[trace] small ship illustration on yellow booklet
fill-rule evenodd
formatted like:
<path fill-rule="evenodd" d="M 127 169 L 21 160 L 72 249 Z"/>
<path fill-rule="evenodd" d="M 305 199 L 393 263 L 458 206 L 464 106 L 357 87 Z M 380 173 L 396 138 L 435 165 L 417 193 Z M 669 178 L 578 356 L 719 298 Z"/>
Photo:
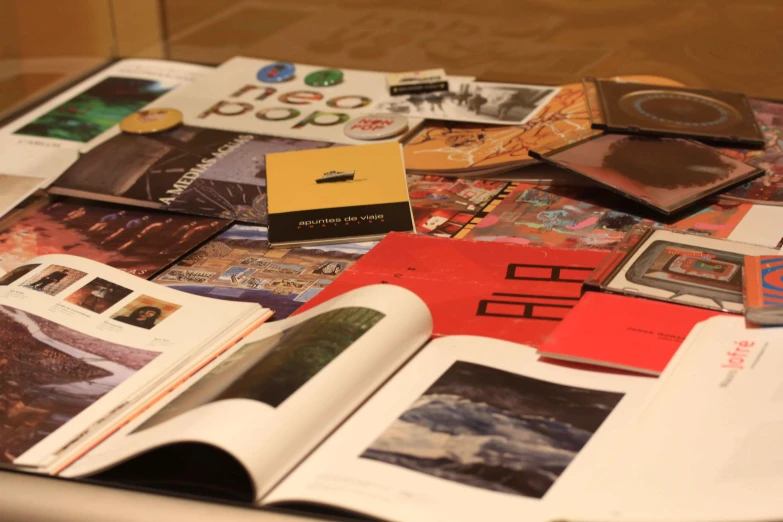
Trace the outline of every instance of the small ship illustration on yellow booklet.
<path fill-rule="evenodd" d="M 323 174 L 320 178 L 316 179 L 316 183 L 326 183 L 335 182 L 350 181 L 354 179 L 355 171 L 350 171 L 340 172 L 332 170 Z"/>

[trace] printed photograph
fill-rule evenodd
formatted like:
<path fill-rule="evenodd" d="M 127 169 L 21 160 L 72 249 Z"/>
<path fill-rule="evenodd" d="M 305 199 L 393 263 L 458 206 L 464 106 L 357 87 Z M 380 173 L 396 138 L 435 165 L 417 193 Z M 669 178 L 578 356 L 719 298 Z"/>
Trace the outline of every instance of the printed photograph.
<path fill-rule="evenodd" d="M 234 225 L 158 276 L 155 282 L 190 293 L 220 299 L 258 303 L 275 310 L 274 321 L 289 316 L 317 292 L 309 290 L 316 281 L 323 288 L 362 257 L 376 243 L 348 243 L 320 246 L 295 247 L 288 249 L 269 249 L 267 228 L 247 225 Z M 294 278 L 298 281 L 306 281 L 304 285 L 281 286 L 269 287 L 272 280 Z M 242 279 L 232 280 L 230 272 L 227 277 L 217 278 L 214 274 L 225 274 L 231 269 L 240 274 L 248 274 Z"/>
<path fill-rule="evenodd" d="M 238 398 L 256 400 L 276 408 L 328 365 L 332 361 L 359 339 L 386 315 L 376 310 L 358 307 L 346 307 L 322 313 L 268 338 L 246 344 L 213 365 L 207 372 L 197 377 L 197 382 L 139 426 L 135 432 L 150 428 L 202 405 L 222 400 Z"/>
<path fill-rule="evenodd" d="M 64 299 L 65 301 L 71 303 L 98 314 L 102 313 L 132 293 L 132 290 L 110 282 L 100 278 L 96 278 Z"/>
<path fill-rule="evenodd" d="M 33 314 L 6 306 L 0 306 L 0 450 L 0 462 L 11 462 L 123 382 L 158 356 L 159 352 L 132 348 L 98 339 L 57 324 Z"/>
<path fill-rule="evenodd" d="M 141 295 L 126 305 L 110 317 L 116 321 L 125 324 L 145 329 L 151 329 L 159 324 L 181 307 L 181 305 L 171 303 L 145 295 Z"/>
<path fill-rule="evenodd" d="M 757 168 L 722 154 L 716 149 L 688 140 L 677 138 L 655 138 L 614 134 L 606 134 L 546 155 L 546 160 L 567 168 L 663 211 L 674 211 L 733 182 L 738 182 L 758 172 Z M 638 161 L 639 157 L 647 158 L 642 162 Z"/>
<path fill-rule="evenodd" d="M 457 121 L 496 123 L 510 122 L 521 123 L 533 116 L 535 112 L 549 101 L 559 89 L 552 87 L 529 85 L 497 84 L 482 82 L 461 82 L 449 85 L 449 91 L 445 91 L 394 97 L 378 105 L 380 109 L 412 116 L 434 119 L 443 119 Z"/>
<path fill-rule="evenodd" d="M 457 361 L 442 375 L 363 453 L 361 457 L 401 467 L 442 479 L 488 490 L 534 498 L 542 498 L 621 400 L 624 394 L 562 385 L 523 376 L 477 364 Z"/>
<path fill-rule="evenodd" d="M 129 115 L 145 106 L 170 90 L 171 86 L 166 86 L 156 81 L 133 78 L 109 77 L 96 84 L 63 104 L 17 130 L 15 134 L 53 138 L 85 143 L 91 140 Z"/>
<path fill-rule="evenodd" d="M 0 232 L 0 275 L 40 255 L 55 254 L 70 254 L 94 260 L 147 279 L 227 226 L 229 221 L 202 217 L 181 215 L 162 211 L 135 209 L 104 203 L 68 198 L 64 198 L 37 209 L 27 210 Z"/>
<path fill-rule="evenodd" d="M 67 288 L 87 275 L 87 273 L 72 268 L 59 265 L 50 265 L 36 275 L 24 282 L 22 286 L 54 296 Z"/>
<path fill-rule="evenodd" d="M 1 277 L 0 278 L 0 286 L 5 286 L 9 285 L 23 277 L 41 265 L 38 263 L 34 263 L 20 266 L 11 270 Z"/>

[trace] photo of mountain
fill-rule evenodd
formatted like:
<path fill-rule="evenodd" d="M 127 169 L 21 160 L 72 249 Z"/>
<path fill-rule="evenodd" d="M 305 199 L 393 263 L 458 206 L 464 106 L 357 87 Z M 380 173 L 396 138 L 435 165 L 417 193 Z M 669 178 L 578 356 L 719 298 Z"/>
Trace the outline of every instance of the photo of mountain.
<path fill-rule="evenodd" d="M 473 363 L 457 361 L 366 449 L 361 457 L 405 468 L 446 480 L 483 489 L 541 499 L 621 400 L 624 394 L 568 386 L 544 381 Z"/>

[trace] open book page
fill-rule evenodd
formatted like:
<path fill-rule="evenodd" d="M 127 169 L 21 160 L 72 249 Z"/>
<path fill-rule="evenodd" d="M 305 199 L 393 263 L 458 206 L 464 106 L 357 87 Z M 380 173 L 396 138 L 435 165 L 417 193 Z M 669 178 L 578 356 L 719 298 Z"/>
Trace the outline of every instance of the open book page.
<path fill-rule="evenodd" d="M 150 449 L 178 442 L 198 442 L 222 448 L 241 462 L 250 474 L 258 495 L 264 494 L 349 415 L 428 339 L 432 331 L 431 315 L 423 302 L 410 291 L 391 285 L 374 285 L 350 292 L 295 317 L 265 325 L 228 351 L 172 394 L 169 401 L 130 424 L 67 471 L 68 477 L 94 472 Z"/>
<path fill-rule="evenodd" d="M 635 418 L 654 380 L 647 377 L 596 373 L 539 362 L 533 348 L 483 337 L 449 336 L 431 342 L 282 483 L 263 499 L 263 503 L 308 502 L 337 507 L 393 521 L 446 520 L 546 520 L 553 507 L 574 501 Z"/>
<path fill-rule="evenodd" d="M 50 255 L 35 258 L 6 274 L 0 281 L 0 368 L 4 377 L 0 394 L 0 405 L 5 411 L 7 420 L 0 429 L 0 460 L 53 472 L 62 464 L 87 449 L 125 418 L 146 404 L 174 380 L 191 371 L 206 358 L 272 314 L 255 304 L 226 302 L 194 296 L 154 284 L 88 259 L 64 255 Z"/>
<path fill-rule="evenodd" d="M 783 514 L 780 497 L 783 481 L 780 471 L 783 461 L 780 450 L 783 428 L 780 405 L 783 400 L 780 371 L 783 366 L 783 342 L 780 328 L 746 329 L 744 318 L 720 316 L 704 322 L 691 335 L 662 375 L 647 410 L 615 457 L 603 466 L 602 480 L 597 480 L 587 496 L 591 503 L 564 516 L 571 520 L 657 520 L 753 520 L 780 519 Z"/>

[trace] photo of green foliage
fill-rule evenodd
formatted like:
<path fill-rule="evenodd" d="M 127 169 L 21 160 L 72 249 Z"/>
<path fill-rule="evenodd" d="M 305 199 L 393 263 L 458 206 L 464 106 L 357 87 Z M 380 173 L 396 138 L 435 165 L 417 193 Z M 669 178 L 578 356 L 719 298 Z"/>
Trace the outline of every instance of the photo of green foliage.
<path fill-rule="evenodd" d="M 133 78 L 108 77 L 82 93 L 17 130 L 15 134 L 53 138 L 85 143 L 94 138 L 132 113 L 137 111 L 167 92 L 171 87 L 164 87 L 158 81 Z"/>
<path fill-rule="evenodd" d="M 382 319 L 386 315 L 376 310 L 360 307 L 345 307 L 322 313 L 265 339 L 247 343 L 215 366 L 192 386 L 137 428 L 136 432 L 153 427 L 199 406 L 221 400 L 240 398 L 259 401 L 276 408 L 311 379 Z"/>

